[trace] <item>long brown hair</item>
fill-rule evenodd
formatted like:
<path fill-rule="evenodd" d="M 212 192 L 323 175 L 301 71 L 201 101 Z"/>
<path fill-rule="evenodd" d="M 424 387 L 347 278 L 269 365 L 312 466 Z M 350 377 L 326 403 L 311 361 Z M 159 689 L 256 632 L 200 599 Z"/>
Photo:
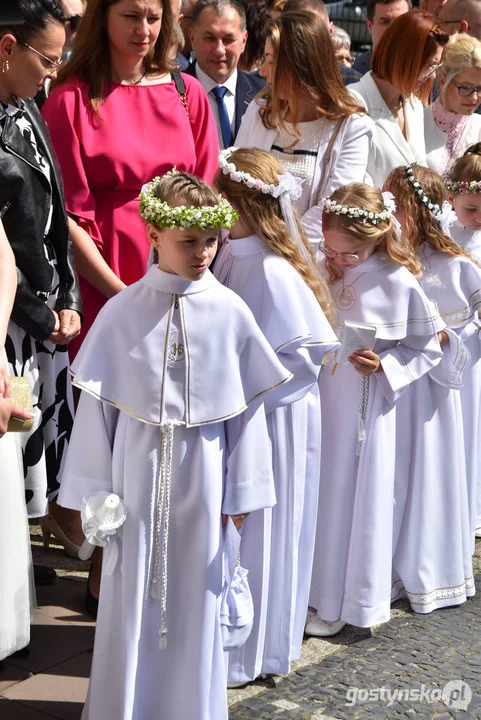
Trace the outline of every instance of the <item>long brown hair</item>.
<path fill-rule="evenodd" d="M 259 111 L 265 128 L 287 130 L 284 120 L 285 112 L 289 109 L 296 136 L 294 145 L 301 139 L 301 134 L 297 126 L 299 121 L 301 105 L 308 105 L 316 110 L 317 116 L 332 121 L 358 113 L 365 113 L 365 109 L 356 102 L 345 87 L 341 78 L 330 33 L 324 20 L 317 14 L 305 11 L 285 11 L 278 19 L 270 21 L 266 27 L 266 39 L 270 40 L 274 49 L 272 87 L 264 96 L 266 103 Z M 279 87 L 292 87 L 290 103 L 279 98 Z"/>
<path fill-rule="evenodd" d="M 308 241 L 297 214 L 294 209 L 295 220 L 304 249 L 300 248 L 295 238 L 293 238 L 283 217 L 278 199 L 269 194 L 265 194 L 242 183 L 235 182 L 227 175 L 219 171 L 215 179 L 215 184 L 221 192 L 225 193 L 229 201 L 239 213 L 241 217 L 275 254 L 286 259 L 300 275 L 306 284 L 312 291 L 329 321 L 333 316 L 330 294 L 326 284 L 316 269 L 316 262 Z M 266 183 L 278 185 L 279 177 L 286 171 L 277 159 L 267 151 L 254 148 L 240 148 L 233 152 L 229 159 L 239 171 L 246 172 Z"/>
<path fill-rule="evenodd" d="M 350 217 L 346 214 L 328 213 L 324 210 L 323 217 L 323 228 L 338 231 L 362 242 L 377 242 L 378 251 L 393 262 L 405 267 L 412 273 L 417 276 L 421 274 L 421 265 L 414 253 L 409 248 L 401 246 L 393 219 L 378 221 L 376 225 L 369 223 L 363 223 L 362 219 Z M 381 190 L 361 183 L 352 183 L 336 189 L 330 197 L 339 204 L 365 209 L 374 213 L 382 212 L 384 205 Z M 331 284 L 343 277 L 343 268 L 336 263 L 334 259 L 326 256 L 326 266 Z"/>
<path fill-rule="evenodd" d="M 427 242 L 432 248 L 453 257 L 466 257 L 475 262 L 477 262 L 443 231 L 439 222 L 426 205 L 419 198 L 413 186 L 408 179 L 405 165 L 394 169 L 385 181 L 384 187 L 395 196 L 396 204 L 403 210 L 403 217 L 402 240 L 416 255 L 423 242 Z M 431 169 L 413 164 L 412 169 L 414 177 L 420 184 L 431 203 L 441 206 L 447 199 L 447 191 L 440 175 Z"/>
<path fill-rule="evenodd" d="M 87 84 L 91 108 L 94 114 L 99 116 L 99 110 L 112 86 L 111 73 L 112 69 L 107 28 L 107 17 L 108 9 L 120 0 L 89 0 L 85 14 L 81 21 L 70 60 L 59 70 L 56 84 L 61 84 L 73 76 L 79 77 Z M 173 68 L 171 59 L 173 46 L 176 40 L 174 18 L 170 0 L 159 0 L 162 10 L 161 30 L 153 50 L 144 58 L 144 66 L 147 73 L 170 72 Z"/>
<path fill-rule="evenodd" d="M 449 36 L 429 13 L 413 10 L 398 17 L 391 23 L 381 38 L 372 55 L 371 66 L 373 75 L 388 82 L 397 90 L 406 96 L 415 95 L 426 105 L 428 101 L 434 80 L 434 73 L 418 90 L 417 85 L 421 72 L 433 58 L 438 48 L 446 45 L 449 40 Z"/>

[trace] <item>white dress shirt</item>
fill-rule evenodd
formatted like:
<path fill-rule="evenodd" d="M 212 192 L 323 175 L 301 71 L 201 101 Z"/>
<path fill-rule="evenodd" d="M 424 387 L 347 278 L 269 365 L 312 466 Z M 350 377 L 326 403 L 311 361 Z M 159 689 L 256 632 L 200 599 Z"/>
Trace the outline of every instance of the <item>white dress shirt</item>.
<path fill-rule="evenodd" d="M 204 72 L 199 66 L 198 61 L 195 66 L 195 73 L 197 78 L 203 87 L 207 95 L 212 112 L 215 120 L 219 141 L 220 148 L 224 149 L 223 139 L 218 111 L 217 101 L 211 90 L 220 85 Z M 227 111 L 233 135 L 235 135 L 235 97 L 238 71 L 236 69 L 232 75 L 222 85 L 227 88 L 228 92 L 225 96 L 224 101 Z"/>

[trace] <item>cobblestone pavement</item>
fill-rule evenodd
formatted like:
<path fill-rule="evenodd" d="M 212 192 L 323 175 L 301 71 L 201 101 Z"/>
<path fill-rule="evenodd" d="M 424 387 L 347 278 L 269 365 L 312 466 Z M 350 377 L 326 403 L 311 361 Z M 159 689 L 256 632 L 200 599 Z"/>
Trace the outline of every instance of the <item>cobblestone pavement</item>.
<path fill-rule="evenodd" d="M 477 577 L 477 595 L 463 605 L 422 616 L 411 613 L 406 600 L 394 604 L 390 622 L 371 630 L 347 626 L 335 637 L 326 639 L 310 638 L 304 642 L 300 661 L 294 664 L 290 675 L 229 691 L 230 720 L 332 720 L 382 718 L 414 718 L 440 720 L 481 718 L 481 540 L 478 540 L 475 561 Z M 95 624 L 84 614 L 83 601 L 88 564 L 66 557 L 62 549 L 55 545 L 47 551 L 42 548 L 39 527 L 31 526 L 34 561 L 55 567 L 60 577 L 56 585 L 39 590 L 39 608 L 32 631 L 31 654 L 28 658 L 7 660 L 7 668 L 0 675 L 0 720 L 79 720 L 87 689 Z M 448 682 L 459 683 L 444 690 L 447 704 L 441 698 L 441 692 Z M 473 694 L 465 712 L 461 709 Z"/>
<path fill-rule="evenodd" d="M 252 686 L 257 694 L 230 705 L 230 720 L 334 720 L 374 718 L 412 718 L 444 720 L 451 718 L 481 718 L 481 573 L 476 578 L 477 595 L 460 606 L 438 611 L 428 615 L 417 615 L 408 610 L 406 602 L 396 604 L 395 616 L 390 622 L 371 630 L 363 630 L 347 626 L 338 636 L 327 641 L 311 639 L 304 643 L 303 656 L 312 642 L 321 643 L 332 646 L 320 662 L 299 665 L 289 676 L 267 680 L 271 687 L 258 683 Z M 480 570 L 481 541 L 477 541 L 476 568 Z M 446 684 L 455 682 L 444 690 Z"/>

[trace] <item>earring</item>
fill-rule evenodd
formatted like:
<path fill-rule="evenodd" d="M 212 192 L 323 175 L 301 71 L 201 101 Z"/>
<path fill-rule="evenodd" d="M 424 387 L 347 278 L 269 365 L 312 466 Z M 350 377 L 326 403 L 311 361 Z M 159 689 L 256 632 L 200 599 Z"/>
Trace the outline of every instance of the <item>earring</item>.
<path fill-rule="evenodd" d="M 2 73 L 5 74 L 9 71 L 9 64 L 8 60 L 4 60 L 2 64 Z"/>

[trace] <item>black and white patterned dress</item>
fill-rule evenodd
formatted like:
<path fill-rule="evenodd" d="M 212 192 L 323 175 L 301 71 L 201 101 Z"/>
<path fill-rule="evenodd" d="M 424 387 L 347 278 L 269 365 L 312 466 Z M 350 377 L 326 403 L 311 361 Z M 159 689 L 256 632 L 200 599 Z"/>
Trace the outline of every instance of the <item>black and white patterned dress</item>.
<path fill-rule="evenodd" d="M 59 486 L 59 478 L 73 423 L 73 404 L 68 365 L 68 355 L 66 346 L 56 345 L 48 340 L 38 341 L 15 323 L 10 320 L 5 346 L 11 374 L 28 378 L 33 398 L 34 412 L 33 429 L 28 433 L 21 433 L 21 438 L 27 509 L 30 518 L 45 516 L 48 511 L 48 501 L 56 497 Z M 50 182 L 51 168 L 38 149 L 32 126 L 24 112 L 9 104 L 5 111 L 13 116 L 20 131 L 33 148 L 39 167 Z M 50 292 L 38 294 L 51 309 L 55 309 L 59 283 L 56 255 L 52 244 L 46 240 L 44 246 L 46 256 L 53 271 Z M 52 216 L 52 207 L 45 229 L 45 238 L 49 232 Z"/>

